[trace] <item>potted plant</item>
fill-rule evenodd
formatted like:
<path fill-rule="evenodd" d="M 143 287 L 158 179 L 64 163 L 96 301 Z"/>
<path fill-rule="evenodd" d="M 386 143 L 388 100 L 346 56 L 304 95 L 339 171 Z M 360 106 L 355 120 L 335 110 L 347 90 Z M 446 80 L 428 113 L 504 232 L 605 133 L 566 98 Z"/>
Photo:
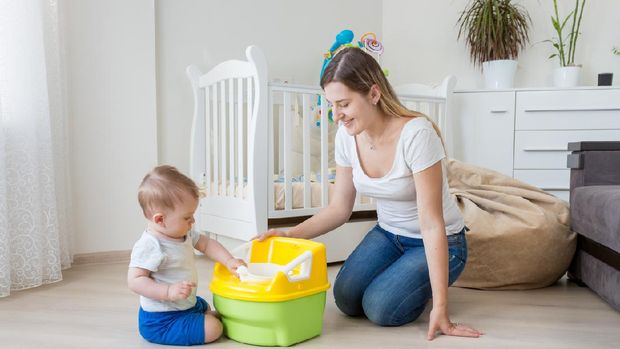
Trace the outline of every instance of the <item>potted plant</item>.
<path fill-rule="evenodd" d="M 529 41 L 528 33 L 531 20 L 526 10 L 519 5 L 513 3 L 509 0 L 472 0 L 461 14 L 457 22 L 460 26 L 458 36 L 458 40 L 463 36 L 469 48 L 470 57 L 476 67 L 481 65 L 486 88 L 512 88 L 517 64 L 516 60 L 520 52 Z"/>
<path fill-rule="evenodd" d="M 563 19 L 560 18 L 557 5 L 557 0 L 553 0 L 554 8 L 554 16 L 551 17 L 552 24 L 558 36 L 549 40 L 557 52 L 549 56 L 549 58 L 557 57 L 560 67 L 555 69 L 553 76 L 554 86 L 559 87 L 572 87 L 578 85 L 581 68 L 580 65 L 575 64 L 575 55 L 577 43 L 580 33 L 580 26 L 585 5 L 585 0 L 576 0 L 574 9 Z M 569 20 L 572 19 L 571 24 L 570 31 L 565 35 L 564 29 Z"/>

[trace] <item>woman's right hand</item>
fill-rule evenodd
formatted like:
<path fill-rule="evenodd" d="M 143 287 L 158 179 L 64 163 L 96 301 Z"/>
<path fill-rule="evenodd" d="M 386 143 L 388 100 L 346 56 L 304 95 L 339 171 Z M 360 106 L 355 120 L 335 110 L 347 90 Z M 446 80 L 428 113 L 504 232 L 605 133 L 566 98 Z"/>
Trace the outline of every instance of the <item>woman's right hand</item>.
<path fill-rule="evenodd" d="M 257 239 L 258 241 L 262 241 L 270 237 L 278 236 L 285 237 L 290 237 L 288 233 L 289 232 L 286 232 L 274 229 L 269 229 L 268 231 L 260 234 L 254 237 L 253 239 Z"/>

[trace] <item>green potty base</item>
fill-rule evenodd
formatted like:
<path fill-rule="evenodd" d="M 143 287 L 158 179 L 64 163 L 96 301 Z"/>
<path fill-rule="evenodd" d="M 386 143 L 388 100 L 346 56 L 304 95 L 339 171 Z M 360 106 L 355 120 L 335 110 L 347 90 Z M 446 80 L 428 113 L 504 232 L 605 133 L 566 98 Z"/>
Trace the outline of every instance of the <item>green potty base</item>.
<path fill-rule="evenodd" d="M 244 343 L 263 346 L 289 346 L 320 335 L 322 330 L 323 315 L 326 296 L 326 292 L 321 292 L 316 294 L 291 300 L 279 302 L 256 302 L 231 299 L 214 294 L 214 305 L 217 311 L 221 314 L 224 327 L 224 334 L 231 339 Z"/>

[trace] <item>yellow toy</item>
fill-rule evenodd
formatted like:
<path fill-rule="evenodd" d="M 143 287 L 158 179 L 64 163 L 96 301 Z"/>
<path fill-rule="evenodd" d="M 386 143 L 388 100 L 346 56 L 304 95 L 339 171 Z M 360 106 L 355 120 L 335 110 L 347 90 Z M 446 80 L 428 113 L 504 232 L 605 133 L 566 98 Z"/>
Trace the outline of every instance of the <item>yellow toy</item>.
<path fill-rule="evenodd" d="M 229 272 L 226 267 L 216 263 L 210 288 L 213 293 L 215 307 L 222 316 L 225 335 L 234 340 L 245 343 L 266 346 L 287 346 L 303 341 L 321 334 L 326 290 L 330 287 L 327 276 L 325 245 L 313 241 L 281 237 L 273 237 L 261 242 L 253 240 L 232 252 L 234 256 L 245 259 L 248 268 L 238 268 L 239 278 Z"/>

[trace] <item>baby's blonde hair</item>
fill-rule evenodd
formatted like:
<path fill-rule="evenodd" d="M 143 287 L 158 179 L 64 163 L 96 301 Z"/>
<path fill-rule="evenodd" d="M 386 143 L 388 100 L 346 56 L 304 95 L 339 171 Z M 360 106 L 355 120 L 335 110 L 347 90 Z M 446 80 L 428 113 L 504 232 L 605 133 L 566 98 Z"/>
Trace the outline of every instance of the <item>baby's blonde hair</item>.
<path fill-rule="evenodd" d="M 189 195 L 195 199 L 199 199 L 199 189 L 193 180 L 178 171 L 175 167 L 167 165 L 163 165 L 153 168 L 144 178 L 139 187 L 138 198 L 141 207 L 146 218 L 150 218 L 154 214 L 155 210 L 174 210 L 176 204 L 181 203 L 183 194 Z"/>

